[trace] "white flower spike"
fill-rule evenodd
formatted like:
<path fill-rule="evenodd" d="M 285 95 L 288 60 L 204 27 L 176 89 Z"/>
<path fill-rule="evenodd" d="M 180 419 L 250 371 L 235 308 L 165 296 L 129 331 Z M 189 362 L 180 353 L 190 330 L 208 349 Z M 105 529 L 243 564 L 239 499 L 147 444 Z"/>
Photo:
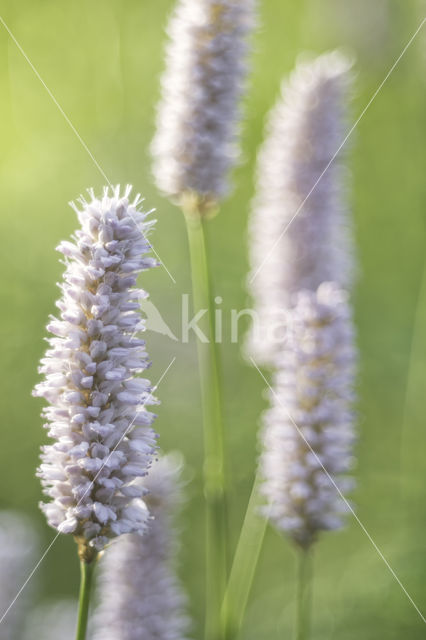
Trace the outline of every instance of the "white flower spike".
<path fill-rule="evenodd" d="M 78 603 L 70 599 L 70 600 L 49 601 L 40 605 L 27 616 L 23 640 L 56 640 L 59 638 L 62 640 L 74 640 L 77 623 L 77 619 Z"/>
<path fill-rule="evenodd" d="M 129 185 L 121 196 L 119 187 L 105 190 L 99 199 L 89 190 L 90 200 L 80 199 L 80 209 L 73 205 L 81 225 L 71 242 L 62 242 L 57 249 L 65 256 L 64 282 L 60 285 L 62 294 L 57 304 L 60 311 L 58 319 L 52 316 L 48 326 L 50 333 L 49 348 L 41 362 L 40 372 L 46 379 L 35 387 L 34 394 L 45 398 L 50 405 L 43 411 L 49 436 L 55 441 L 42 448 L 42 462 L 38 471 L 44 490 L 50 501 L 41 505 L 50 525 L 62 533 L 73 534 L 79 544 L 80 554 L 102 549 L 109 539 L 124 533 L 144 531 L 148 515 L 138 480 L 147 473 L 156 449 L 156 435 L 150 426 L 155 416 L 145 408 L 154 402 L 149 381 L 136 376 L 150 366 L 144 342 L 136 335 L 145 328 L 140 312 L 139 299 L 147 294 L 135 287 L 138 274 L 158 264 L 149 254 L 150 246 L 147 235 L 154 222 L 146 220 L 148 214 L 140 210 L 140 197 L 129 200 L 131 188 Z"/>
<path fill-rule="evenodd" d="M 148 492 L 146 500 L 153 518 L 144 537 L 134 535 L 124 536 L 110 545 L 101 561 L 101 569 L 98 610 L 95 615 L 94 626 L 95 631 L 93 640 L 186 640 L 189 636 L 190 619 L 187 614 L 187 600 L 176 574 L 174 562 L 178 550 L 177 535 L 174 525 L 175 512 L 181 503 L 181 462 L 173 455 L 167 455 L 154 464 L 144 484 Z"/>
<path fill-rule="evenodd" d="M 257 175 L 257 192 L 253 202 L 250 229 L 251 272 L 249 276 L 249 285 L 258 319 L 249 337 L 248 352 L 259 364 L 272 365 L 285 334 L 280 328 L 285 324 L 285 313 L 292 304 L 292 296 L 303 288 L 314 292 L 322 282 L 333 281 L 343 288 L 350 286 L 353 273 L 351 224 L 347 208 L 345 189 L 347 175 L 343 160 L 345 148 L 333 159 L 346 135 L 346 107 L 351 78 L 349 61 L 339 52 L 331 52 L 312 61 L 299 63 L 288 82 L 283 84 L 282 94 L 268 119 L 265 141 L 259 153 Z"/>
<path fill-rule="evenodd" d="M 0 632 L 0 639 L 9 640 L 20 637 L 24 620 L 28 612 L 29 597 L 34 592 L 31 584 L 21 593 L 21 588 L 31 573 L 38 558 L 39 546 L 38 536 L 34 530 L 32 523 L 27 517 L 17 512 L 3 510 L 0 514 L 0 563 L 1 569 L 0 592 L 0 615 L 1 619 Z"/>
<path fill-rule="evenodd" d="M 154 161 L 154 173 L 158 187 L 168 196 L 180 202 L 182 197 L 192 193 L 208 204 L 220 200 L 227 192 L 227 173 L 238 157 L 239 113 L 239 104 L 244 86 L 247 67 L 247 37 L 253 26 L 255 0 L 178 0 L 168 31 L 170 39 L 167 51 L 167 65 L 162 84 L 162 98 L 157 115 L 157 132 L 152 145 Z"/>
<path fill-rule="evenodd" d="M 355 437 L 353 406 L 354 396 L 354 374 L 356 359 L 351 313 L 346 294 L 333 283 L 323 283 L 316 292 L 301 291 L 289 316 L 287 338 L 279 359 L 279 367 L 274 379 L 270 410 L 266 411 L 262 436 L 263 450 L 261 461 L 261 472 L 264 479 L 262 490 L 268 501 L 265 511 L 278 530 L 285 532 L 301 547 L 308 548 L 316 539 L 320 531 L 341 528 L 342 516 L 349 509 L 326 473 L 331 476 L 343 495 L 353 488 L 353 480 L 348 474 L 353 465 L 352 449 Z"/>

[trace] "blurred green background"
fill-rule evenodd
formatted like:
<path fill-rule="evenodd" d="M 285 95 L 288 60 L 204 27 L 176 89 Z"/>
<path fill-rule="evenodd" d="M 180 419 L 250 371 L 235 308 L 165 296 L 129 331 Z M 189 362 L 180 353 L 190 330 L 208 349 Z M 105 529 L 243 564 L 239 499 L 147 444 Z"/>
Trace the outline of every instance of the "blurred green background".
<path fill-rule="evenodd" d="M 357 127 L 351 141 L 352 200 L 360 265 L 355 303 L 361 355 L 359 383 L 359 424 L 357 514 L 420 609 L 426 614 L 426 392 L 426 281 L 424 277 L 426 204 L 426 25 L 408 50 Z M 0 24 L 0 309 L 0 358 L 2 364 L 0 474 L 0 507 L 20 509 L 33 516 L 45 549 L 54 536 L 36 507 L 42 495 L 35 474 L 40 444 L 46 441 L 39 414 L 42 403 L 31 396 L 43 350 L 47 315 L 53 312 L 62 270 L 54 247 L 76 228 L 75 215 L 66 203 L 90 186 L 101 189 L 104 179 L 7 33 Z M 159 75 L 163 68 L 164 29 L 172 0 L 2 0 L 0 13 L 112 182 L 132 183 L 157 210 L 158 224 L 153 243 L 176 281 L 175 285 L 162 268 L 146 275 L 142 283 L 169 326 L 179 334 L 181 294 L 190 292 L 187 242 L 181 214 L 158 194 L 151 179 L 148 147 L 153 134 L 154 111 L 159 94 Z M 235 190 L 211 225 L 211 244 L 216 293 L 222 297 L 225 322 L 231 308 L 246 308 L 246 229 L 256 149 L 261 141 L 264 115 L 275 100 L 282 76 L 291 70 L 299 53 L 306 50 L 319 53 L 340 45 L 353 50 L 358 58 L 353 120 L 362 111 L 426 13 L 426 4 L 412 0 L 265 0 L 261 3 L 244 131 L 244 162 L 235 173 Z M 425 638 L 425 625 L 355 520 L 351 520 L 345 531 L 324 536 L 316 549 L 315 640 Z M 151 378 L 155 383 L 174 355 L 177 359 L 157 392 L 162 402 L 157 423 L 163 449 L 182 449 L 188 464 L 188 502 L 183 516 L 182 575 L 191 597 L 195 622 L 194 638 L 200 637 L 203 614 L 203 509 L 200 480 L 202 453 L 201 418 L 195 349 L 155 333 L 146 336 L 153 363 Z M 230 512 L 233 541 L 237 538 L 256 466 L 258 417 L 265 405 L 263 380 L 242 359 L 239 346 L 226 340 L 223 346 L 227 436 L 233 489 Z M 294 558 L 292 548 L 273 531 L 267 533 L 242 635 L 245 640 L 292 637 Z M 77 594 L 78 568 L 73 541 L 61 535 L 36 573 L 38 599 Z"/>

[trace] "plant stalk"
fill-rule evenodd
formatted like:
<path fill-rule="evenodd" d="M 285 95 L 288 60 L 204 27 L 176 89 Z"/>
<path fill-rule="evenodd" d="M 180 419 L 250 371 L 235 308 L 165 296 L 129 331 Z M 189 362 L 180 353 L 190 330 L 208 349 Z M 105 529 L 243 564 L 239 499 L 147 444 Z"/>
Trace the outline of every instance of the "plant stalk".
<path fill-rule="evenodd" d="M 260 510 L 264 502 L 259 492 L 260 480 L 259 475 L 256 475 L 241 531 L 237 545 L 223 602 L 221 615 L 224 640 L 233 640 L 238 637 L 240 633 L 249 596 L 256 570 L 268 522 L 267 518 L 261 515 Z"/>
<path fill-rule="evenodd" d="M 308 640 L 310 636 L 312 600 L 312 577 L 313 571 L 312 558 L 312 554 L 311 550 L 301 549 L 297 551 L 297 580 L 296 603 L 295 640 Z"/>
<path fill-rule="evenodd" d="M 422 389 L 422 383 L 425 373 L 425 361 L 424 330 L 426 315 L 425 311 L 426 289 L 426 263 L 425 254 L 423 250 L 423 264 L 418 289 L 411 332 L 411 340 L 406 379 L 405 395 L 400 435 L 400 464 L 399 474 L 400 496 L 403 504 L 407 502 L 406 498 L 411 488 L 405 485 L 407 470 L 413 468 L 412 453 L 410 449 L 410 441 L 409 434 L 411 433 L 414 442 L 416 434 L 413 430 L 417 417 L 414 409 L 417 398 L 421 397 Z"/>
<path fill-rule="evenodd" d="M 89 610 L 90 599 L 92 582 L 94 571 L 96 564 L 96 559 L 92 559 L 92 561 L 88 562 L 81 558 L 80 563 L 80 572 L 81 578 L 80 583 L 79 602 L 79 606 L 77 626 L 76 640 L 86 640 L 86 636 Z"/>
<path fill-rule="evenodd" d="M 206 640 L 221 640 L 220 612 L 227 579 L 227 529 L 225 483 L 224 428 L 223 429 L 221 390 L 217 347 L 215 339 L 215 323 L 205 231 L 206 220 L 198 210 L 185 211 L 186 223 L 189 243 L 193 294 L 194 312 L 201 315 L 197 324 L 201 332 L 197 336 L 197 347 L 203 416 L 204 434 L 204 464 L 203 471 L 206 512 L 206 607 L 205 634 Z"/>

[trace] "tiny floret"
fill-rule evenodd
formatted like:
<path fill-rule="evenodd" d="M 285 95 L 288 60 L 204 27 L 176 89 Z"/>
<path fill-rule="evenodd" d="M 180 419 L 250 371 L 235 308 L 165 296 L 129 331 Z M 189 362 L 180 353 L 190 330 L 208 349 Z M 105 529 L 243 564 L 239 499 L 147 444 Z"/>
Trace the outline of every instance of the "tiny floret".
<path fill-rule="evenodd" d="M 264 429 L 262 434 L 263 452 L 261 459 L 261 472 L 264 479 L 262 490 L 268 501 L 265 511 L 278 530 L 285 532 L 301 547 L 308 548 L 316 539 L 320 531 L 340 528 L 343 524 L 342 515 L 348 511 L 348 503 L 343 500 L 334 483 L 344 495 L 353 488 L 353 479 L 348 475 L 353 465 L 354 422 L 353 401 L 354 374 L 356 355 L 351 315 L 346 294 L 334 283 L 323 283 L 316 292 L 304 291 L 299 293 L 289 318 L 286 341 L 280 356 L 279 367 L 274 379 L 271 407 L 264 416 Z"/>
<path fill-rule="evenodd" d="M 148 515 L 138 480 L 147 473 L 156 449 L 156 435 L 150 426 L 155 416 L 145 407 L 154 403 L 150 381 L 138 376 L 150 365 L 143 340 L 138 335 L 145 327 L 140 311 L 140 301 L 147 293 L 135 287 L 138 274 L 158 264 L 149 254 L 150 246 L 147 235 L 153 223 L 141 209 L 139 194 L 130 202 L 130 186 L 122 193 L 117 187 L 110 191 L 107 187 L 99 199 L 89 190 L 90 200 L 80 198 L 79 206 L 73 205 L 81 227 L 69 241 L 59 243 L 58 250 L 65 257 L 65 269 L 58 306 L 59 317 L 51 317 L 47 328 L 52 335 L 48 340 L 49 346 L 39 370 L 45 379 L 35 387 L 34 395 L 42 397 L 50 404 L 43 411 L 49 436 L 54 442 L 43 447 L 38 472 L 45 494 L 50 500 L 40 505 L 50 525 L 60 532 L 74 535 L 83 548 L 102 549 L 109 539 L 124 533 L 141 532 L 145 527 Z"/>
<path fill-rule="evenodd" d="M 178 0 L 177 6 L 171 19 L 168 32 L 170 39 L 167 51 L 167 65 L 162 84 L 162 98 L 157 115 L 157 133 L 152 145 L 154 161 L 154 173 L 158 187 L 168 196 L 178 201 L 186 194 L 194 193 L 205 202 L 218 200 L 227 193 L 227 173 L 238 157 L 239 113 L 239 104 L 245 82 L 247 50 L 247 36 L 254 23 L 254 0 Z"/>

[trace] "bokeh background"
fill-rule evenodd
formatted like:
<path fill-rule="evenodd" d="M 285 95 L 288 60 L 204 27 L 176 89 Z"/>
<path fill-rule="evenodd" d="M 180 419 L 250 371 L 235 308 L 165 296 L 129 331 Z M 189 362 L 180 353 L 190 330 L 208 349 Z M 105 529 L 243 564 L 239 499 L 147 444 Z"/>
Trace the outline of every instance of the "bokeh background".
<path fill-rule="evenodd" d="M 407 51 L 360 122 L 350 142 L 351 194 L 360 266 L 355 302 L 360 351 L 359 402 L 358 488 L 354 497 L 359 517 L 419 607 L 426 616 L 426 298 L 425 257 L 426 205 L 426 25 Z M 1 376 L 0 507 L 21 510 L 32 517 L 44 550 L 54 536 L 36 507 L 42 493 L 35 475 L 39 446 L 47 440 L 39 416 L 42 403 L 31 396 L 43 350 L 47 315 L 54 312 L 62 266 L 53 248 L 76 228 L 75 215 L 66 203 L 91 186 L 99 189 L 106 182 L 1 24 L 0 27 L 0 348 Z M 152 241 L 177 284 L 160 268 L 146 276 L 142 283 L 169 326 L 179 335 L 181 295 L 190 291 L 187 242 L 181 214 L 157 193 L 150 175 L 149 144 L 152 137 L 165 39 L 164 31 L 172 0 L 1 0 L 0 13 L 112 183 L 132 183 L 157 210 L 158 226 Z M 210 238 L 216 293 L 221 296 L 226 339 L 222 347 L 229 465 L 233 486 L 230 511 L 232 534 L 235 543 L 251 487 L 257 453 L 256 435 L 261 411 L 265 407 L 264 384 L 258 373 L 244 363 L 239 346 L 229 342 L 229 311 L 249 305 L 244 285 L 247 271 L 246 230 L 256 150 L 262 138 L 264 116 L 276 98 L 282 76 L 290 71 L 301 51 L 319 53 L 341 45 L 357 55 L 353 121 L 359 115 L 426 14 L 426 4 L 412 0 L 262 0 L 260 7 L 243 136 L 244 161 L 234 174 L 235 190 L 211 225 Z M 425 625 L 356 521 L 351 519 L 345 531 L 324 536 L 315 552 L 314 639 L 425 638 Z M 180 449 L 187 460 L 187 504 L 182 520 L 181 572 L 190 596 L 195 625 L 194 638 L 200 637 L 203 617 L 203 507 L 201 490 L 202 430 L 195 347 L 154 333 L 146 335 L 153 363 L 151 377 L 155 382 L 173 357 L 177 359 L 157 392 L 162 402 L 157 423 L 163 450 Z M 242 634 L 244 640 L 290 638 L 293 617 L 294 555 L 289 543 L 272 530 L 267 532 Z M 36 601 L 75 595 L 78 587 L 78 565 L 72 539 L 60 536 L 34 576 Z"/>

